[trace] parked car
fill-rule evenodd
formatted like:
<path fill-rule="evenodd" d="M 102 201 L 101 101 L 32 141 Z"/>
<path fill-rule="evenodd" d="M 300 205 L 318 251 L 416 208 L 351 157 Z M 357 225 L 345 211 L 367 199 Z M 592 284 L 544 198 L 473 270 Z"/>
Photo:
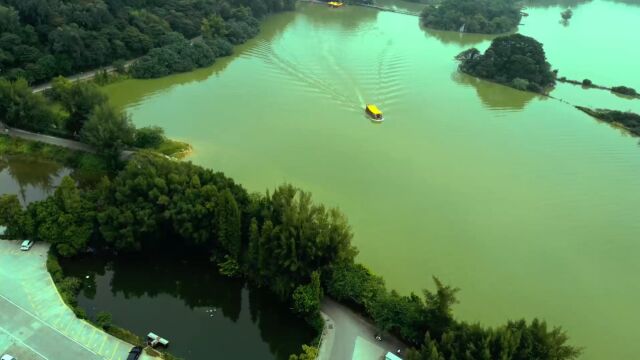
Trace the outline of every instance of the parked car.
<path fill-rule="evenodd" d="M 128 355 L 127 360 L 136 360 L 140 357 L 143 350 L 141 347 L 136 346 L 132 348 Z"/>
<path fill-rule="evenodd" d="M 30 240 L 24 240 L 21 245 L 21 250 L 23 251 L 27 251 L 33 246 L 34 242 Z M 4 360 L 5 359 L 0 359 L 0 360 Z"/>
<path fill-rule="evenodd" d="M 0 360 L 17 360 L 16 358 L 8 354 L 4 354 L 4 355 L 1 356 L 3 357 L 0 357 Z"/>

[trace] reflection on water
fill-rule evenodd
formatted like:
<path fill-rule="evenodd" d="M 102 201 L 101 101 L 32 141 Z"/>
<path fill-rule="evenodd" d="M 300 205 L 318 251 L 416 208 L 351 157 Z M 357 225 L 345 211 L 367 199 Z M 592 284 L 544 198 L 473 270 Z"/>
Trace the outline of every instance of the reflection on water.
<path fill-rule="evenodd" d="M 0 157 L 0 194 L 17 194 L 22 204 L 25 205 L 31 202 L 41 200 L 51 194 L 60 183 L 62 178 L 71 173 L 70 169 L 64 167 L 56 162 L 40 160 L 32 158 L 19 156 Z"/>
<path fill-rule="evenodd" d="M 207 261 L 190 256 L 188 261 L 173 257 L 140 257 L 130 258 L 120 256 L 110 261 L 88 258 L 62 262 L 65 274 L 83 279 L 86 285 L 78 303 L 92 316 L 101 310 L 113 314 L 113 322 L 142 336 L 151 331 L 157 333 L 171 341 L 170 351 L 175 355 L 192 360 L 210 360 L 213 352 L 219 357 L 242 359 L 279 359 L 286 360 L 291 353 L 298 353 L 302 344 L 313 340 L 313 331 L 302 321 L 294 318 L 286 306 L 274 300 L 273 294 L 252 287 L 239 280 L 220 276 L 213 271 L 215 265 Z"/>
<path fill-rule="evenodd" d="M 478 96 L 487 108 L 495 110 L 523 110 L 528 103 L 535 98 L 542 99 L 545 97 L 529 92 L 521 91 L 509 88 L 503 85 L 487 81 L 456 71 L 452 76 L 453 80 L 458 84 L 474 88 Z"/>
<path fill-rule="evenodd" d="M 258 37 L 250 40 L 244 44 L 234 47 L 234 53 L 229 56 L 216 59 L 215 63 L 210 67 L 198 69 L 192 72 L 176 74 L 161 78 L 146 80 L 139 80 L 133 79 L 108 85 L 104 88 L 110 94 L 110 101 L 116 106 L 122 108 L 126 106 L 130 108 L 135 107 L 146 98 L 154 96 L 168 91 L 173 88 L 195 82 L 201 82 L 219 74 L 225 70 L 229 64 L 246 52 L 266 41 L 270 41 L 280 35 L 289 22 L 293 20 L 295 16 L 295 12 L 285 12 L 271 16 L 270 26 L 262 26 Z"/>
<path fill-rule="evenodd" d="M 476 34 L 470 33 L 463 33 L 451 31 L 445 31 L 426 28 L 421 26 L 427 37 L 432 37 L 437 39 L 445 44 L 454 44 L 467 47 L 471 47 L 484 42 L 488 42 L 501 35 Z"/>
<path fill-rule="evenodd" d="M 555 7 L 570 8 L 574 9 L 579 6 L 590 2 L 593 0 L 526 0 L 524 4 L 527 7 L 531 7 L 535 8 L 540 7 L 540 8 L 551 7 Z M 558 18 L 561 16 L 558 14 Z"/>

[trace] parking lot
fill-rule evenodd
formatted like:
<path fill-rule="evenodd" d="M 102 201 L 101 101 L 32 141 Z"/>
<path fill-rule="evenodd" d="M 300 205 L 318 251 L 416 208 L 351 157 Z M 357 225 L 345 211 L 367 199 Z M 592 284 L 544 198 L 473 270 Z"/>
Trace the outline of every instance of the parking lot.
<path fill-rule="evenodd" d="M 132 345 L 105 333 L 85 321 L 76 318 L 74 313 L 64 303 L 60 297 L 51 278 L 46 270 L 47 244 L 37 244 L 29 251 L 20 251 L 20 244 L 16 241 L 0 241 L 0 354 L 8 353 L 20 360 L 125 360 Z M 144 354 L 140 359 L 152 359 Z"/>

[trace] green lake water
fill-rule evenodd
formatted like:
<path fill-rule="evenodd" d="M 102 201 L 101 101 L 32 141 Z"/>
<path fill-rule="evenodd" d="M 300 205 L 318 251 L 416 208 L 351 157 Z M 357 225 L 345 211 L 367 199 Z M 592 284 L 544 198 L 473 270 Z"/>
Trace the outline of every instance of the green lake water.
<path fill-rule="evenodd" d="M 432 274 L 462 289 L 456 313 L 459 318 L 494 325 L 509 319 L 541 317 L 568 330 L 573 343 L 585 347 L 584 359 L 635 359 L 640 349 L 635 330 L 640 317 L 635 304 L 640 303 L 639 260 L 640 149 L 637 139 L 583 114 L 566 103 L 640 112 L 640 101 L 562 83 L 551 94 L 565 102 L 518 91 L 457 73 L 454 56 L 471 45 L 485 50 L 492 37 L 423 30 L 415 17 L 349 6 L 339 10 L 301 3 L 297 11 L 269 17 L 258 37 L 236 49 L 236 54 L 206 69 L 151 81 L 124 81 L 107 87 L 113 102 L 130 112 L 137 126 L 160 125 L 170 137 L 190 142 L 195 148 L 191 161 L 226 173 L 251 189 L 259 192 L 287 181 L 312 192 L 318 201 L 340 207 L 350 219 L 360 253 L 358 259 L 385 278 L 389 286 L 405 293 L 431 286 Z M 519 31 L 543 42 L 549 60 L 562 76 L 608 86 L 625 85 L 639 89 L 637 30 L 640 2 L 586 1 L 529 3 Z M 362 113 L 364 103 L 376 103 L 386 115 L 384 124 L 372 124 Z M 560 12 L 569 4 L 575 13 L 567 26 L 560 23 Z M 408 10 L 417 5 L 397 3 Z"/>
<path fill-rule="evenodd" d="M 5 157 L 0 154 L 0 194 L 16 194 L 23 205 L 36 201 L 42 200 L 52 194 L 55 189 L 60 183 L 63 177 L 71 174 L 71 170 L 55 162 L 40 160 L 28 157 L 18 156 Z"/>
<path fill-rule="evenodd" d="M 264 289 L 253 288 L 238 279 L 232 279 L 216 274 L 210 269 L 215 266 L 205 259 L 195 259 L 192 255 L 187 262 L 172 252 L 172 256 L 140 255 L 130 258 L 121 255 L 110 259 L 98 260 L 94 257 L 61 262 L 66 275 L 83 279 L 84 288 L 77 302 L 92 317 L 102 310 L 113 314 L 113 323 L 132 331 L 140 336 L 153 332 L 171 341 L 169 351 L 180 358 L 192 360 L 203 360 L 223 358 L 287 360 L 290 354 L 299 352 L 302 344 L 310 343 L 316 334 L 302 319 L 292 316 L 287 305 L 277 301 L 272 293 Z"/>

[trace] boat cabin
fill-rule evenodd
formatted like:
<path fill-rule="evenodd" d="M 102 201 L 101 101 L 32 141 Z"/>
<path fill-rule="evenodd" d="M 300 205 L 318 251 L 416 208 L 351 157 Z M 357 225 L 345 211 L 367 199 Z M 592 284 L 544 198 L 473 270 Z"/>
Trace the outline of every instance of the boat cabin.
<path fill-rule="evenodd" d="M 327 3 L 329 7 L 336 8 L 342 7 L 345 4 L 341 2 L 337 2 L 331 1 Z"/>
<path fill-rule="evenodd" d="M 384 120 L 382 112 L 379 110 L 377 106 L 372 104 L 368 104 L 367 106 L 366 104 L 365 112 L 375 121 L 382 121 Z"/>
<path fill-rule="evenodd" d="M 147 343 L 152 347 L 159 345 L 166 347 L 169 345 L 169 341 L 151 332 L 147 335 Z"/>
<path fill-rule="evenodd" d="M 390 352 L 387 352 L 386 356 L 385 354 L 385 360 L 403 360 L 400 357 Z"/>

